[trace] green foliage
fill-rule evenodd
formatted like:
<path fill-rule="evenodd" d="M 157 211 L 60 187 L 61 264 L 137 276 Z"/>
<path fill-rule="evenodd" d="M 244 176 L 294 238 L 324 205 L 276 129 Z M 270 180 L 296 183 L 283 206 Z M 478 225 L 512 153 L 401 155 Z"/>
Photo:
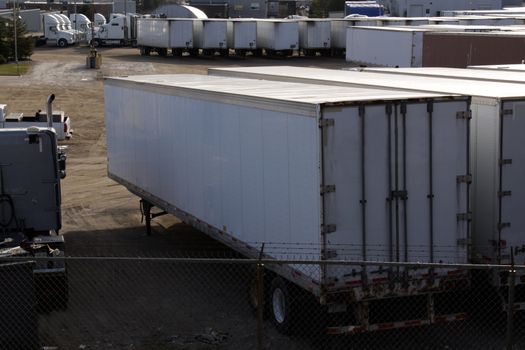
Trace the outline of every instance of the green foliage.
<path fill-rule="evenodd" d="M 14 27 L 11 19 L 0 19 L 0 55 L 11 61 L 15 59 L 14 41 Z M 28 59 L 32 55 L 34 46 L 33 40 L 27 31 L 23 22 L 20 20 L 16 22 L 18 56 L 19 60 Z"/>
<path fill-rule="evenodd" d="M 0 65 L 5 64 L 7 63 L 7 59 L 2 55 L 0 55 Z"/>
<path fill-rule="evenodd" d="M 312 0 L 310 7 L 310 17 L 322 18 L 327 17 L 330 11 L 344 11 L 345 0 Z"/>

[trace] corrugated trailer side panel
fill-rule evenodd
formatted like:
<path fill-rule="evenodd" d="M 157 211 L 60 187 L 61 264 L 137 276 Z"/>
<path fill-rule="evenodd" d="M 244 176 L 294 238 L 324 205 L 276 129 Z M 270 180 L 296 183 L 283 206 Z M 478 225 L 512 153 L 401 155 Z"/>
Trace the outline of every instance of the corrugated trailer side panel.
<path fill-rule="evenodd" d="M 186 48 L 190 49 L 194 47 L 195 40 L 194 37 L 194 28 L 195 24 L 193 20 L 183 20 L 172 19 L 170 22 L 170 48 Z"/>
<path fill-rule="evenodd" d="M 200 43 L 199 48 L 206 49 L 227 49 L 227 20 L 202 20 L 203 27 L 202 28 L 202 35 Z"/>
<path fill-rule="evenodd" d="M 177 208 L 245 242 L 251 242 L 258 250 L 260 241 L 320 245 L 320 217 L 319 130 L 316 118 L 237 105 L 172 95 L 168 92 L 146 92 L 139 87 L 123 87 L 107 83 L 105 88 L 106 100 L 106 118 L 108 134 L 108 172 L 150 193 L 165 202 L 175 204 Z M 319 252 L 311 258 L 320 258 Z M 311 277 L 319 280 L 318 274 Z"/>
<path fill-rule="evenodd" d="M 323 110 L 323 118 L 334 119 L 334 126 L 328 129 L 324 141 L 323 155 L 325 184 L 335 184 L 335 193 L 325 196 L 326 225 L 335 225 L 336 230 L 327 235 L 329 249 L 333 249 L 332 255 L 337 259 L 351 259 L 399 261 L 450 262 L 464 263 L 468 261 L 467 247 L 466 243 L 469 237 L 469 225 L 465 216 L 468 212 L 468 187 L 466 183 L 458 183 L 458 177 L 468 174 L 468 120 L 456 117 L 458 112 L 465 111 L 468 107 L 465 101 L 435 101 L 430 100 L 404 103 L 392 103 L 390 113 L 385 104 L 365 105 L 361 107 L 331 108 Z M 369 281 L 387 278 L 388 272 L 368 271 Z M 423 270 L 407 272 L 411 277 L 421 278 L 427 271 Z M 329 276 L 337 278 L 337 271 L 329 268 Z M 346 276 L 346 281 L 353 278 Z"/>
<path fill-rule="evenodd" d="M 428 67 L 449 67 L 464 68 L 470 65 L 483 65 L 513 63 L 520 63 L 525 56 L 525 36 L 516 34 L 500 35 L 481 33 L 428 33 L 424 33 L 423 54 L 423 66 Z"/>
<path fill-rule="evenodd" d="M 331 25 L 330 21 L 324 21 L 318 20 L 310 21 L 307 20 L 303 21 L 299 21 L 299 29 L 300 49 L 331 49 Z"/>
<path fill-rule="evenodd" d="M 422 48 L 422 31 L 410 30 L 393 30 L 359 27 L 347 27 L 347 34 L 346 60 L 365 64 L 389 66 L 410 67 L 414 67 L 421 66 Z"/>
<path fill-rule="evenodd" d="M 162 48 L 169 48 L 170 40 L 169 19 L 147 19 L 139 18 L 137 21 L 137 44 L 140 46 L 144 46 Z"/>

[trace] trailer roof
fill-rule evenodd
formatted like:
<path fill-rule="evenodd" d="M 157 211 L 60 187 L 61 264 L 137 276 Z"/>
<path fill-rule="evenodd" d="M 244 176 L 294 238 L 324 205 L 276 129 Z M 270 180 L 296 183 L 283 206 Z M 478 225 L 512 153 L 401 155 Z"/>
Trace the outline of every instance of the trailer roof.
<path fill-rule="evenodd" d="M 365 68 L 364 71 L 371 72 L 379 72 L 397 74 L 404 74 L 420 76 L 438 77 L 445 78 L 489 81 L 515 83 L 525 83 L 525 74 L 502 70 L 473 69 L 455 68 L 429 67 L 422 67 L 420 68 Z M 523 65 L 523 70 L 525 73 L 525 65 Z"/>
<path fill-rule="evenodd" d="M 405 91 L 368 87 L 343 87 L 327 85 L 320 85 L 262 80 L 254 79 L 250 80 L 237 78 L 184 74 L 172 74 L 168 75 L 146 75 L 106 78 L 106 84 L 127 87 L 135 87 L 141 85 L 140 90 L 152 91 L 163 94 L 176 95 L 181 95 L 209 100 L 226 101 L 238 104 L 256 104 L 269 109 L 290 107 L 298 114 L 316 115 L 316 106 L 321 105 L 367 103 L 402 100 L 438 98 L 460 98 L 449 95 L 424 92 Z M 281 101 L 278 105 L 275 101 Z M 262 106 L 261 101 L 265 101 Z"/>
<path fill-rule="evenodd" d="M 214 68 L 209 69 L 209 74 L 219 75 L 274 80 L 294 81 L 298 78 L 304 79 L 313 84 L 323 84 L 343 86 L 359 86 L 368 87 L 373 86 L 382 88 L 401 89 L 411 91 L 424 91 L 436 93 L 464 95 L 476 97 L 519 99 L 525 98 L 525 88 L 524 84 L 483 81 L 474 82 L 464 79 L 458 79 L 412 76 L 392 73 L 352 70 L 336 70 L 316 68 L 309 68 L 286 66 L 263 66 L 258 67 Z"/>
<path fill-rule="evenodd" d="M 466 67 L 469 69 L 477 69 L 492 70 L 511 71 L 518 72 L 525 71 L 525 64 L 521 63 L 522 64 L 509 64 L 487 65 L 476 65 Z"/>

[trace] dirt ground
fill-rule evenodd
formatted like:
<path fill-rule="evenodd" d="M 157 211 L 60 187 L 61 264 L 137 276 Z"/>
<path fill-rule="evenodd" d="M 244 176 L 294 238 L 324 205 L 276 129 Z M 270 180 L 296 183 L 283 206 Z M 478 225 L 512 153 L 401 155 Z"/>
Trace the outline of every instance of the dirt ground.
<path fill-rule="evenodd" d="M 85 65 L 88 49 L 72 47 L 64 49 L 48 47 L 36 49 L 32 59 L 30 73 L 21 77 L 0 77 L 0 103 L 8 104 L 8 110 L 33 114 L 38 109 L 44 109 L 47 96 L 53 92 L 56 96 L 54 109 L 66 111 L 71 117 L 74 137 L 63 144 L 68 146 L 67 176 L 62 185 L 63 232 L 67 243 L 67 255 L 88 257 L 189 256 L 232 256 L 232 251 L 168 215 L 156 221 L 153 236 L 146 237 L 140 214 L 138 199 L 122 187 L 106 177 L 106 161 L 103 81 L 105 76 L 145 74 L 180 73 L 206 74 L 209 67 L 256 65 L 295 65 L 337 68 L 348 66 L 343 59 L 311 58 L 270 59 L 184 58 L 142 57 L 134 48 L 105 48 L 98 50 L 102 55 L 102 69 L 88 70 Z M 247 266 L 209 266 L 147 267 L 143 264 L 139 267 L 133 262 L 116 266 L 114 262 L 80 261 L 69 265 L 70 299 L 68 310 L 41 315 L 40 320 L 40 338 L 42 345 L 60 349 L 154 349 L 255 348 L 255 319 L 245 302 L 245 288 L 251 277 Z M 309 342 L 286 340 L 270 330 L 273 335 L 265 340 L 267 348 L 310 348 Z M 200 282 L 188 277 L 196 274 L 202 276 Z M 211 334 L 221 341 L 207 341 Z M 223 331 L 228 335 L 220 338 Z"/>

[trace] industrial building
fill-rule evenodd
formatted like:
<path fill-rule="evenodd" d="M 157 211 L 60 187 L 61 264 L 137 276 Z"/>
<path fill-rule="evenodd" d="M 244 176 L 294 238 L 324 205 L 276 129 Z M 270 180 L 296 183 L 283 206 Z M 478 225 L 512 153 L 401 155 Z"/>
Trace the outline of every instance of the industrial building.
<path fill-rule="evenodd" d="M 309 6 L 310 0 L 191 0 L 188 4 L 202 10 L 211 18 L 284 18 L 290 15 L 295 15 L 301 13 L 302 9 Z"/>
<path fill-rule="evenodd" d="M 521 6 L 521 1 L 511 0 L 380 0 L 388 12 L 393 16 L 413 17 L 432 16 L 440 16 L 442 11 L 447 10 L 486 10 L 501 9 L 506 6 Z"/>

